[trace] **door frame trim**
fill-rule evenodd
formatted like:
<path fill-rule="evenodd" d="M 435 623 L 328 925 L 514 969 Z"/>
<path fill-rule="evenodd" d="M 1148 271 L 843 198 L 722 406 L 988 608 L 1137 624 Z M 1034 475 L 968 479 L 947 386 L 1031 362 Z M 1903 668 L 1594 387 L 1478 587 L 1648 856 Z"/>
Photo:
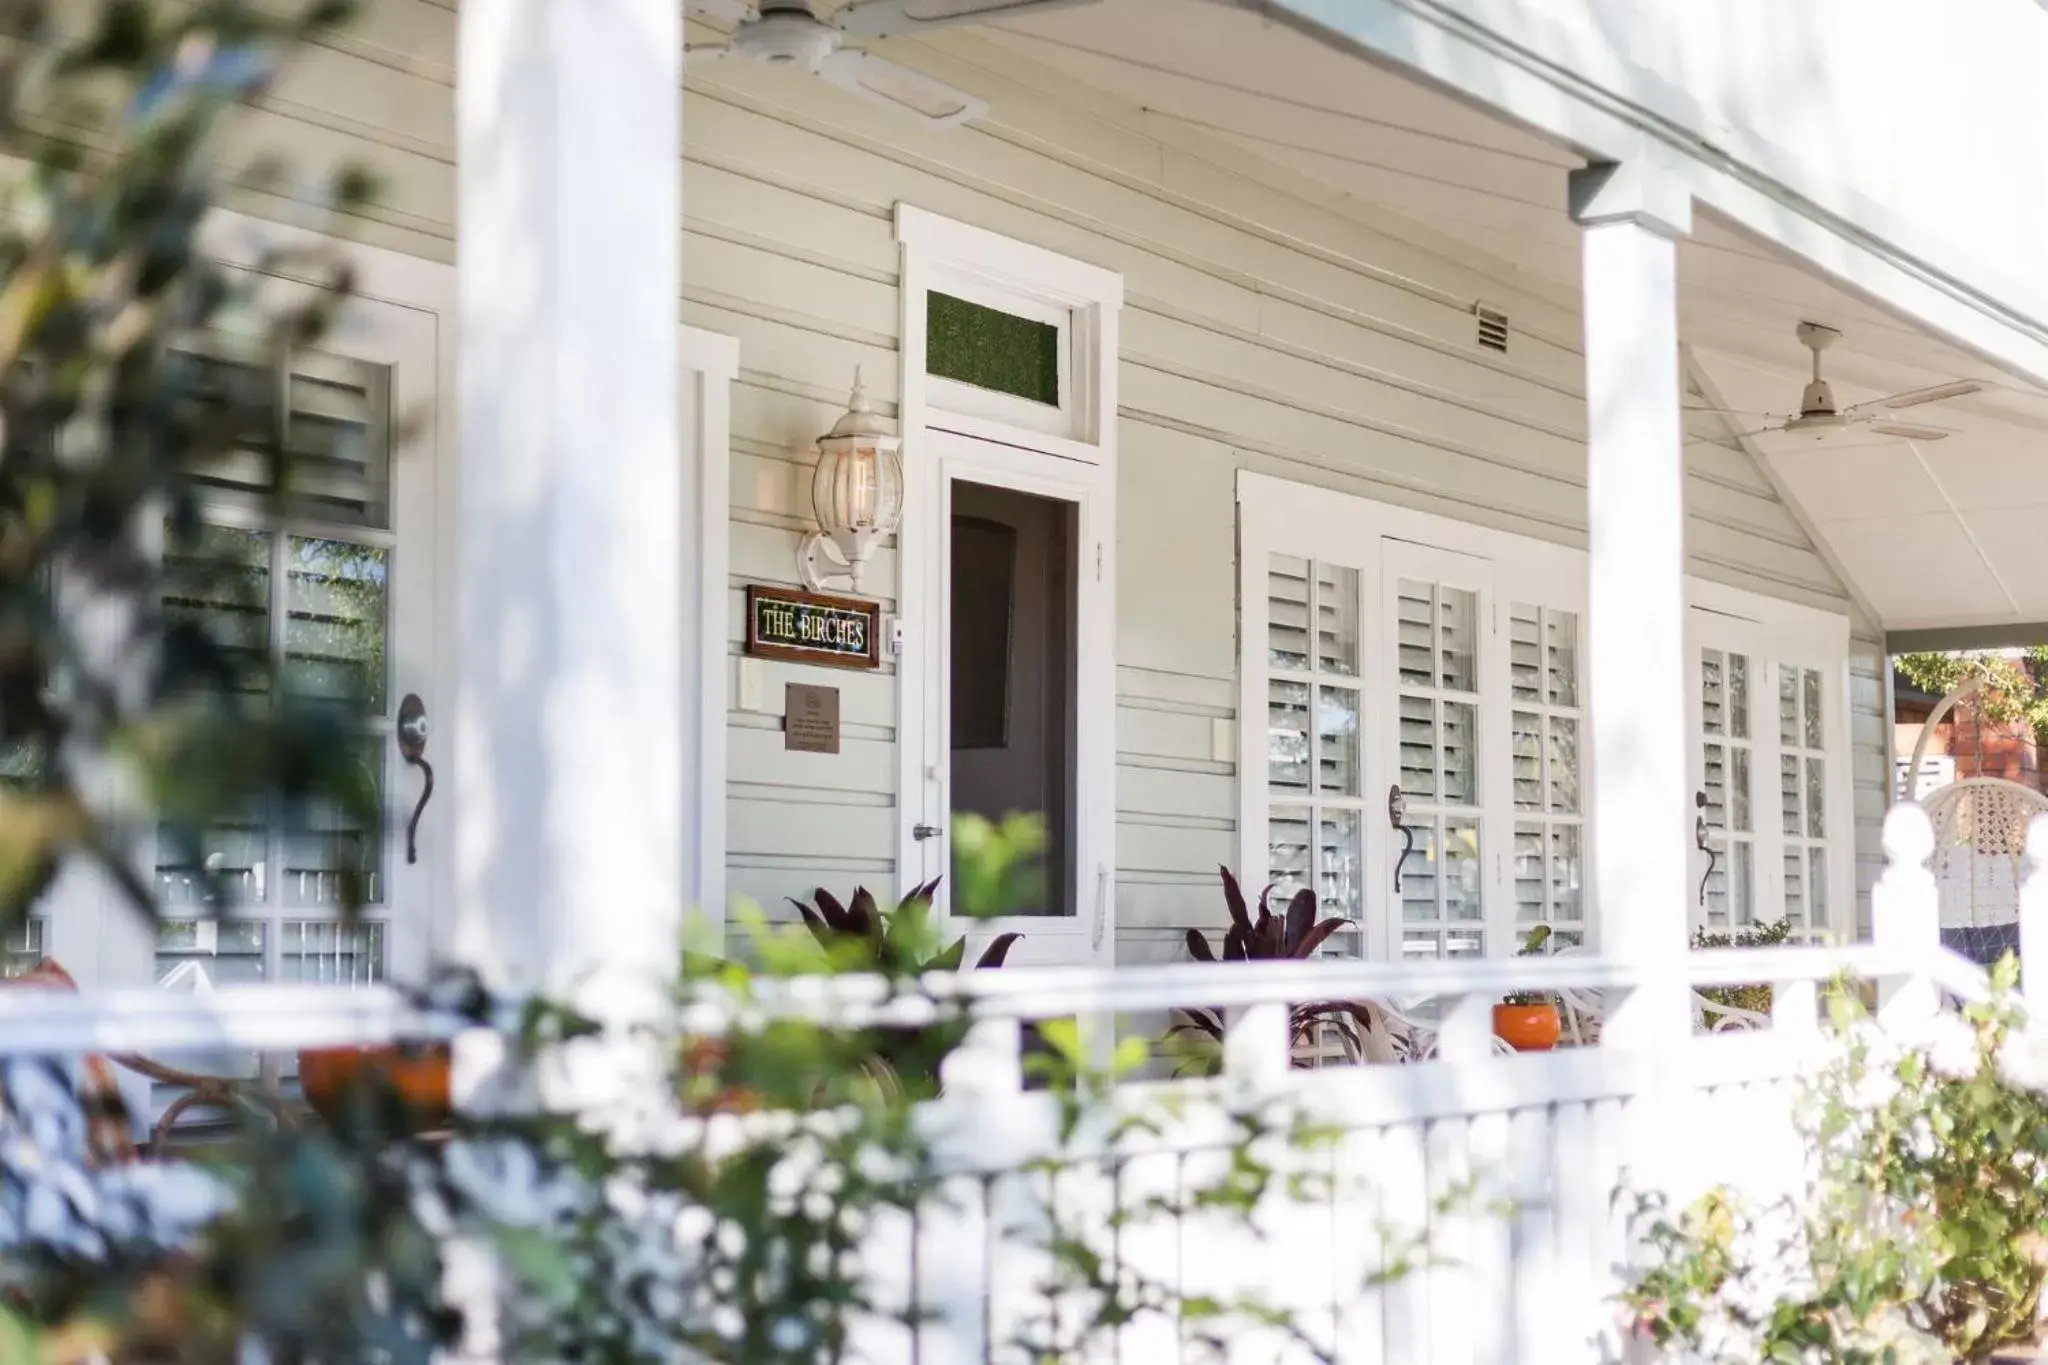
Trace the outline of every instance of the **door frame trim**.
<path fill-rule="evenodd" d="M 898 713 L 896 883 L 899 896 L 925 875 L 926 847 L 913 833 L 918 825 L 949 826 L 948 772 L 937 721 L 945 661 L 939 656 L 948 530 L 934 445 L 945 433 L 979 439 L 1038 462 L 1054 480 L 1093 472 L 1099 483 L 1100 526 L 1093 531 L 1106 624 L 1100 640 L 1112 726 L 1114 697 L 1119 324 L 1123 295 L 1122 274 L 905 203 L 895 205 L 895 232 L 900 254 L 899 428 L 903 441 L 905 505 L 897 539 L 897 616 L 903 639 L 896 661 Z M 926 372 L 927 293 L 950 282 L 972 284 L 1017 302 L 1070 310 L 1075 425 L 1061 435 L 943 409 L 944 394 Z M 1085 768 L 1100 784 L 1095 792 L 1075 791 L 1076 810 L 1098 800 L 1108 812 L 1099 899 L 1102 953 L 1113 960 L 1115 937 L 1114 743 L 1110 743 L 1099 768 L 1076 764 L 1077 789 Z M 1097 704 L 1083 694 L 1076 707 Z"/>

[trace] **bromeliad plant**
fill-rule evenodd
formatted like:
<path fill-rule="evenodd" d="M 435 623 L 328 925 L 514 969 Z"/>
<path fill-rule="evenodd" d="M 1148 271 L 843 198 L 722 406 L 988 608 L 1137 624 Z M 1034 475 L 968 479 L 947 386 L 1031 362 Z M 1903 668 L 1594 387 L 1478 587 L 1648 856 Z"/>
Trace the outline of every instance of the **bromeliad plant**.
<path fill-rule="evenodd" d="M 1261 893 L 1254 917 L 1236 878 L 1227 867 L 1218 867 L 1231 924 L 1225 932 L 1220 960 L 1203 931 L 1189 928 L 1185 939 L 1192 959 L 1205 963 L 1309 959 L 1347 920 L 1340 917 L 1317 918 L 1318 900 L 1312 888 L 1296 891 L 1281 914 L 1270 907 L 1274 888 L 1269 886 Z M 1349 1055 L 1360 1058 L 1376 1050 L 1372 1043 L 1392 1036 L 1384 1012 L 1370 1002 L 1323 1001 L 1290 1004 L 1289 1038 L 1297 1046 L 1330 1029 Z M 1183 1018 L 1168 1030 L 1168 1039 L 1192 1040 L 1197 1053 L 1182 1069 L 1214 1068 L 1226 1027 L 1221 1009 L 1191 1008 L 1180 1011 Z M 1296 1066 L 1310 1065 L 1297 1056 Z"/>
<path fill-rule="evenodd" d="M 837 970 L 871 971 L 890 978 L 961 969 L 967 944 L 965 935 L 941 949 L 931 913 L 939 878 L 913 888 L 889 914 L 881 912 L 873 895 L 863 886 L 844 904 L 823 887 L 815 890 L 810 904 L 789 898 Z M 1012 946 L 1024 936 L 1016 931 L 998 934 L 977 958 L 975 969 L 1002 968 Z"/>

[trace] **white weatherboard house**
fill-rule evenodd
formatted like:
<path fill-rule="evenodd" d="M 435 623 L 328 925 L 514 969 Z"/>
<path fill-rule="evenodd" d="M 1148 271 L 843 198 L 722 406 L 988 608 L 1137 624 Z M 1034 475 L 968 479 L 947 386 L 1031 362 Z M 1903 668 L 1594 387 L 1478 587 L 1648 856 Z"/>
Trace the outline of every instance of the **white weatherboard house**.
<path fill-rule="evenodd" d="M 2031 642 L 2048 622 L 2048 578 L 2036 550 L 2048 501 L 2048 168 L 2048 10 L 2014 0 L 1742 0 L 761 0 L 760 8 L 656 0 L 371 0 L 357 25 L 311 50 L 242 122 L 231 155 L 283 150 L 308 174 L 357 159 L 381 178 L 352 230 L 364 294 L 329 352 L 305 357 L 293 401 L 372 436 L 332 519 L 254 544 L 274 583 L 267 639 L 289 655 L 302 622 L 340 610 L 388 679 L 380 755 L 390 819 L 370 927 L 341 935 L 318 862 L 262 824 L 222 832 L 215 854 L 247 892 L 233 919 L 150 941 L 90 885 L 67 885 L 31 933 L 91 986 L 143 985 L 196 960 L 201 982 L 407 979 L 456 954 L 518 982 L 594 980 L 600 1004 L 631 1011 L 668 962 L 685 908 L 909 886 L 948 872 L 951 814 L 1036 808 L 1051 822 L 1049 902 L 1021 921 L 1017 967 L 1178 962 L 1186 929 L 1224 922 L 1216 869 L 1315 891 L 1351 924 L 1327 949 L 1456 995 L 1441 959 L 1509 956 L 1532 924 L 1549 923 L 1655 1008 L 1609 1041 L 1669 1039 L 1689 933 L 1790 916 L 1805 941 L 1868 939 L 1890 769 L 1887 650 Z M 818 531 L 817 440 L 845 416 L 857 372 L 871 413 L 854 440 L 900 439 L 901 521 L 843 581 Z M 877 603 L 871 668 L 746 652 L 749 591 L 802 589 L 807 567 L 828 593 Z M 233 200 L 220 250 L 299 232 L 307 207 L 283 196 Z M 405 697 L 418 697 L 438 789 L 406 840 L 422 777 L 397 746 Z M 827 479 L 825 505 L 895 501 L 879 486 Z M 1451 1007 L 1444 1055 L 1487 1063 Z"/>

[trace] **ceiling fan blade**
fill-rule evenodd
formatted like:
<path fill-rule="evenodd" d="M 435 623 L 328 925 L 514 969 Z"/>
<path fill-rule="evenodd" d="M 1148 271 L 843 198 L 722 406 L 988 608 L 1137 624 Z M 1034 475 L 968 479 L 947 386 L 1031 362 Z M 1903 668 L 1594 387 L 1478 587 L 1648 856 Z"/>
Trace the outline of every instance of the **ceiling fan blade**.
<path fill-rule="evenodd" d="M 953 127 L 986 114 L 988 105 L 976 97 L 919 72 L 864 51 L 844 48 L 826 57 L 818 73 L 835 85 L 900 112 L 922 119 L 934 127 Z"/>
<path fill-rule="evenodd" d="M 1952 433 L 1952 429 L 1911 423 L 1880 421 L 1868 423 L 1871 430 L 1878 433 L 1915 441 L 1929 442 L 1944 439 Z"/>
<path fill-rule="evenodd" d="M 1687 406 L 1682 408 L 1682 412 L 1689 414 L 1701 414 L 1731 416 L 1744 416 L 1780 419 L 1785 415 L 1767 410 Z"/>
<path fill-rule="evenodd" d="M 687 0 L 687 12 L 693 16 L 735 25 L 748 17 L 753 7 L 750 0 Z"/>
<path fill-rule="evenodd" d="M 853 39 L 879 39 L 955 26 L 991 23 L 1099 3 L 1101 0 L 857 0 L 831 16 L 831 21 Z"/>
<path fill-rule="evenodd" d="M 731 54 L 730 44 L 718 43 L 716 44 L 698 44 L 686 45 L 685 52 L 686 68 L 721 59 Z"/>
<path fill-rule="evenodd" d="M 1894 410 L 1961 397 L 1980 392 L 1985 386 L 1982 382 L 1961 380 L 1908 391 L 1854 405 L 1851 411 L 1876 410 Z"/>

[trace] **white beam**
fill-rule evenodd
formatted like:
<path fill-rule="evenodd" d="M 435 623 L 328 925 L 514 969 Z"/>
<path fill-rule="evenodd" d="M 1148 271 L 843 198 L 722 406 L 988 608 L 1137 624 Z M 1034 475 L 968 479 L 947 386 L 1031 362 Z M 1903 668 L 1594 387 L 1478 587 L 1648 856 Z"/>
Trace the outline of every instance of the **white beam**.
<path fill-rule="evenodd" d="M 1588 417 L 1588 693 L 1593 772 L 1591 837 L 1603 954 L 1650 968 L 1643 985 L 1616 1011 L 1603 1036 L 1611 1043 L 1659 1043 L 1689 1026 L 1682 973 L 1687 945 L 1688 819 L 1684 466 L 1676 305 L 1676 237 L 1690 228 L 1690 198 L 1651 164 L 1590 166 L 1572 176 L 1572 211 L 1583 227 L 1584 326 Z"/>
<path fill-rule="evenodd" d="M 677 957 L 679 925 L 693 876 L 686 851 L 684 683 L 700 674 L 696 631 L 686 628 L 685 547 L 699 532 L 681 469 L 685 395 L 680 381 L 682 5 L 672 0 L 463 0 L 458 91 L 461 468 L 458 644 L 445 655 L 459 670 L 453 758 L 458 952 L 507 986 L 576 986 L 580 1000 L 617 1019 L 654 1009 Z"/>

